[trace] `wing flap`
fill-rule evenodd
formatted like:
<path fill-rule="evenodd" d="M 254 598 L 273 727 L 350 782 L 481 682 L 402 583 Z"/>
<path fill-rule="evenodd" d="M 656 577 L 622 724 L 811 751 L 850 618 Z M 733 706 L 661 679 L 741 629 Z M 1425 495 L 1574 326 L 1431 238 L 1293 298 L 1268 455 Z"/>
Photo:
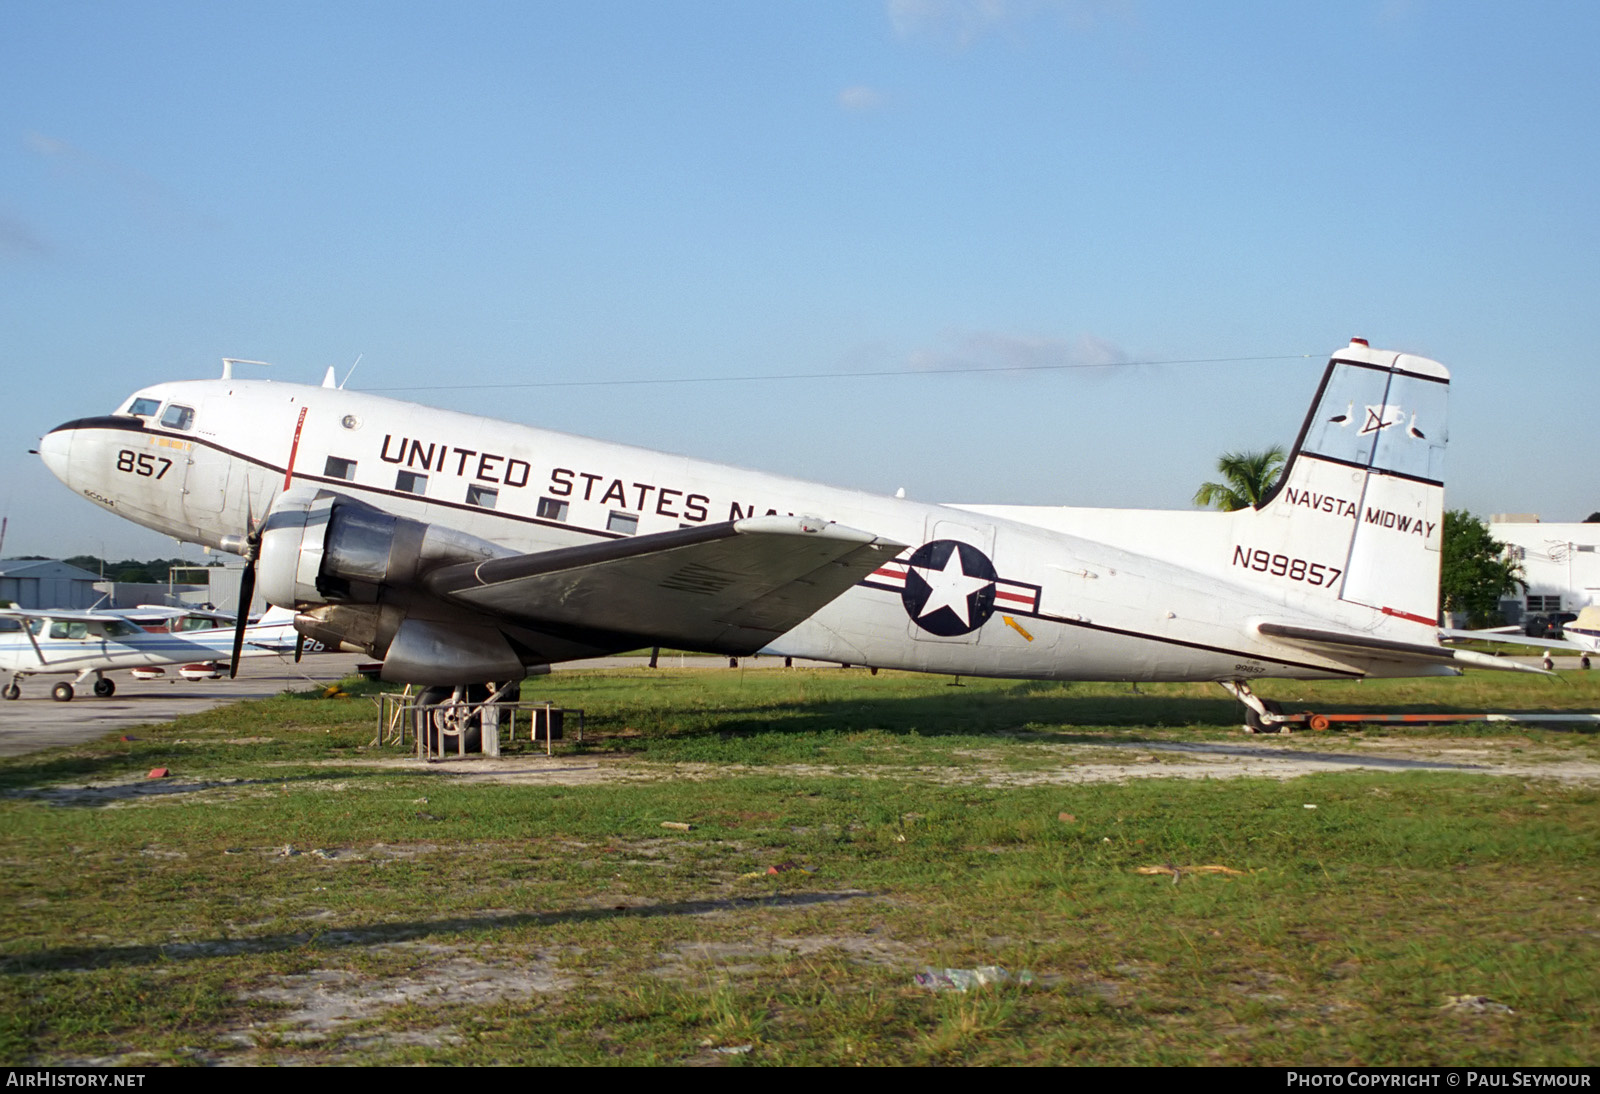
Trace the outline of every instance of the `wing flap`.
<path fill-rule="evenodd" d="M 808 518 L 762 517 L 556 550 L 442 567 L 425 577 L 426 588 L 445 599 L 527 627 L 568 626 L 635 636 L 652 643 L 733 653 L 753 652 L 824 607 L 905 546 L 855 529 Z"/>

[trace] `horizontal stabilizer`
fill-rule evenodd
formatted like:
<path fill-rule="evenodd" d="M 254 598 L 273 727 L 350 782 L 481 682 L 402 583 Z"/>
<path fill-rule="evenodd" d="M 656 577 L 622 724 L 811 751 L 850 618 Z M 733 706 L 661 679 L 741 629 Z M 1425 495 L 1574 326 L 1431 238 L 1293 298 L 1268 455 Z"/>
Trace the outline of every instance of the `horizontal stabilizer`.
<path fill-rule="evenodd" d="M 906 545 L 812 518 L 770 516 L 445 567 L 428 574 L 424 584 L 436 595 L 528 628 L 573 627 L 636 637 L 641 643 L 738 653 L 755 652 L 838 597 Z"/>
<path fill-rule="evenodd" d="M 1506 630 L 1477 630 L 1441 629 L 1440 634 L 1442 640 L 1450 642 L 1463 641 L 1482 641 L 1496 644 L 1581 653 L 1589 652 L 1585 647 L 1575 642 L 1563 639 L 1535 638 L 1516 632 L 1510 633 Z"/>
<path fill-rule="evenodd" d="M 1550 676 L 1542 669 L 1478 653 L 1441 646 L 1379 638 L 1368 635 L 1288 624 L 1261 622 L 1254 629 L 1263 637 L 1356 662 L 1378 662 L 1407 665 L 1425 664 L 1466 666 L 1504 671 L 1520 671 Z"/>

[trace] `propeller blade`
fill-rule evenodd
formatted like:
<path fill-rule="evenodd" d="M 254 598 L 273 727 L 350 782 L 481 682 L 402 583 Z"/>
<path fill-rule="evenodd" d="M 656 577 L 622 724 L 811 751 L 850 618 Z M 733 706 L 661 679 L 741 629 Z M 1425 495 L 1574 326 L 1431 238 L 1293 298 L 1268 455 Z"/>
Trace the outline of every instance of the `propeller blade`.
<path fill-rule="evenodd" d="M 300 663 L 304 648 L 305 636 L 297 632 L 293 658 L 295 663 Z"/>
<path fill-rule="evenodd" d="M 237 676 L 248 619 L 250 604 L 253 599 L 255 583 L 255 559 L 252 555 L 247 561 L 242 574 L 237 609 L 237 614 L 229 676 L 232 680 Z"/>

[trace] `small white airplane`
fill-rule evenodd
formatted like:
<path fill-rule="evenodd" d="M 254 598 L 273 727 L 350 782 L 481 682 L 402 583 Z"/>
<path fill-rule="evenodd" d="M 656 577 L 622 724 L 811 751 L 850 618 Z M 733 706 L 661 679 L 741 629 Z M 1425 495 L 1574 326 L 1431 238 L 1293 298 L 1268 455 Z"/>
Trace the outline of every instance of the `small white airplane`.
<path fill-rule="evenodd" d="M 93 680 L 92 691 L 98 697 L 107 698 L 115 693 L 115 682 L 105 674 L 109 671 L 172 665 L 189 665 L 227 659 L 233 651 L 236 625 L 218 626 L 215 613 L 192 613 L 178 609 L 92 610 L 88 611 L 0 609 L 0 671 L 10 671 L 10 680 L 0 691 L 0 696 L 9 701 L 20 698 L 22 681 L 34 675 L 74 675 L 75 680 L 56 682 L 51 696 L 62 702 L 73 700 L 76 687 Z M 245 655 L 295 652 L 300 639 L 293 628 L 293 612 L 275 611 L 245 629 Z M 166 630 L 151 632 L 133 619 L 159 622 Z"/>
<path fill-rule="evenodd" d="M 555 662 L 656 645 L 736 655 L 764 653 L 932 673 L 1067 680 L 1216 681 L 1246 704 L 1252 724 L 1270 709 L 1249 687 L 1257 677 L 1340 678 L 1456 674 L 1462 666 L 1524 668 L 1441 644 L 1437 625 L 1448 371 L 1434 360 L 1372 349 L 1360 338 L 1333 355 L 1278 485 L 1261 506 L 1232 513 L 930 504 L 831 487 L 342 390 L 328 377 L 320 388 L 233 377 L 229 360 L 220 379 L 156 384 L 128 396 L 111 415 L 66 422 L 41 440 L 42 460 L 71 489 L 110 511 L 168 535 L 246 556 L 241 604 L 259 581 L 268 602 L 295 610 L 298 633 L 382 658 L 385 679 L 447 689 L 515 679 Z"/>
<path fill-rule="evenodd" d="M 1512 646 L 1528 647 L 1579 654 L 1582 669 L 1590 669 L 1593 655 L 1600 654 L 1600 605 L 1592 605 L 1581 608 L 1576 618 L 1564 625 L 1561 639 L 1539 638 L 1523 635 L 1516 626 L 1479 630 L 1445 630 L 1440 633 L 1446 641 L 1477 640 Z M 1550 655 L 1549 651 L 1545 655 L 1546 667 L 1550 667 Z"/>

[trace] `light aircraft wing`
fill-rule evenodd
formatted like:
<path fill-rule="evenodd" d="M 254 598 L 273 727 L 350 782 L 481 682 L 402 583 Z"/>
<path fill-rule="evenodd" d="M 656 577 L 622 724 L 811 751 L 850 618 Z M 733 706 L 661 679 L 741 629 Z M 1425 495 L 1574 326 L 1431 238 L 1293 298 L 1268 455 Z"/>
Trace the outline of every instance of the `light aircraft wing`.
<path fill-rule="evenodd" d="M 423 583 L 442 599 L 536 629 L 553 626 L 644 636 L 657 643 L 738 653 L 753 652 L 812 615 L 903 549 L 904 545 L 869 533 L 810 518 L 769 516 L 445 567 L 429 572 Z"/>
<path fill-rule="evenodd" d="M 1365 634 L 1274 622 L 1259 622 L 1254 628 L 1260 635 L 1278 642 L 1357 662 L 1379 662 L 1404 665 L 1440 664 L 1550 675 L 1541 669 L 1471 651 L 1442 646 L 1378 638 Z"/>
<path fill-rule="evenodd" d="M 87 610 L 63 610 L 0 608 L 0 618 L 10 618 L 22 620 L 39 619 L 46 619 L 54 621 L 91 622 L 103 623 L 109 619 L 121 619 L 121 617 L 105 611 Z"/>

